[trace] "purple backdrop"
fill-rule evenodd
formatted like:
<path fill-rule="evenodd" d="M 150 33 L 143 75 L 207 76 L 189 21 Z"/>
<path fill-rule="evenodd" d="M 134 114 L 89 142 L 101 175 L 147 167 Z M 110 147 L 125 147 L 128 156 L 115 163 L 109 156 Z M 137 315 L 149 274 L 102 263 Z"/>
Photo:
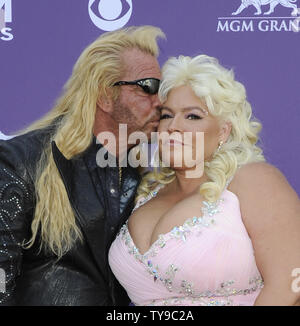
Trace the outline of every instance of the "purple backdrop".
<path fill-rule="evenodd" d="M 183 54 L 192 56 L 202 53 L 217 57 L 224 66 L 234 68 L 238 80 L 245 84 L 255 116 L 263 123 L 262 141 L 265 155 L 268 161 L 279 168 L 299 194 L 300 190 L 300 183 L 298 170 L 300 161 L 298 128 L 300 121 L 299 107 L 300 99 L 300 77 L 298 65 L 300 54 L 300 32 L 296 32 L 299 23 L 300 9 L 297 17 L 291 16 L 292 9 L 278 4 L 272 13 L 267 15 L 270 5 L 261 6 L 262 12 L 255 15 L 256 10 L 253 4 L 236 15 L 231 15 L 241 6 L 242 0 L 162 0 L 100 0 L 101 4 L 98 9 L 99 0 L 16 0 L 6 1 L 0 0 L 0 7 L 6 11 L 6 24 L 4 20 L 4 10 L 0 10 L 0 99 L 0 130 L 6 134 L 11 134 L 40 117 L 52 107 L 70 73 L 75 62 L 82 50 L 98 36 L 104 32 L 93 23 L 89 14 L 89 5 L 95 14 L 106 19 L 105 26 L 113 20 L 118 21 L 132 9 L 131 16 L 126 25 L 140 25 L 149 24 L 161 27 L 167 36 L 167 41 L 161 41 L 161 55 L 159 60 L 162 65 L 168 57 Z M 300 0 L 295 0 L 294 7 L 300 7 Z M 10 2 L 12 6 L 11 19 L 9 9 Z M 279 1 L 269 0 L 274 4 Z"/>

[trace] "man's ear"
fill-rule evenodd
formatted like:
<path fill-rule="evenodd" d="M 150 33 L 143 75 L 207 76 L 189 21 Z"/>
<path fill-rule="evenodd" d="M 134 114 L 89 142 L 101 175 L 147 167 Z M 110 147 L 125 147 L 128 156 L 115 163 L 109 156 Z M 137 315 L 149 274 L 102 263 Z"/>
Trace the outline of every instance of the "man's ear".
<path fill-rule="evenodd" d="M 97 102 L 97 107 L 101 110 L 107 113 L 111 113 L 113 109 L 113 102 L 111 94 L 111 92 L 107 92 L 107 94 L 105 95 L 103 94 L 99 95 Z"/>
<path fill-rule="evenodd" d="M 220 141 L 226 142 L 231 132 L 232 127 L 232 123 L 229 121 L 225 121 L 223 122 L 222 122 L 220 130 L 220 136 L 219 134 Z"/>

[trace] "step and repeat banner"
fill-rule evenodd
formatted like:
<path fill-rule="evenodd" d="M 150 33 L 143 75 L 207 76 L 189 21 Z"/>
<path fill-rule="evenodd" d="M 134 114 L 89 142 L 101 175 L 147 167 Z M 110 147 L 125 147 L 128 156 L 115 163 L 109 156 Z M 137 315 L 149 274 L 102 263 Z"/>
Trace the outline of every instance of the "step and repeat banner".
<path fill-rule="evenodd" d="M 166 34 L 168 40 L 160 41 L 161 53 L 158 61 L 162 64 L 171 56 L 206 54 L 218 58 L 221 64 L 228 68 L 233 68 L 237 79 L 245 85 L 254 114 L 263 123 L 263 130 L 261 134 L 262 145 L 267 160 L 281 170 L 295 189 L 300 194 L 299 170 L 300 166 L 300 139 L 299 135 L 300 113 L 300 0 L 131 0 L 0 0 L 0 131 L 6 136 L 12 135 L 46 113 L 52 107 L 82 50 L 102 33 L 131 25 L 154 25 L 160 27 Z"/>

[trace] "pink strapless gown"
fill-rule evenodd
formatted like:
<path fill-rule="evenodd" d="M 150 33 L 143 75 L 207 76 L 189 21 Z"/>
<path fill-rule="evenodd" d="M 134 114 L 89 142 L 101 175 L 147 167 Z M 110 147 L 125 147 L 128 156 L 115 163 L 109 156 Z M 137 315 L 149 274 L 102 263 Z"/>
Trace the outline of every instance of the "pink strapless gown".
<path fill-rule="evenodd" d="M 225 188 L 218 202 L 212 204 L 204 201 L 201 216 L 189 217 L 182 226 L 176 227 L 168 233 L 160 235 L 150 248 L 144 255 L 140 254 L 131 237 L 126 223 L 122 228 L 112 245 L 109 252 L 109 264 L 117 279 L 127 292 L 134 305 L 206 305 L 245 305 L 249 306 L 253 305 L 263 286 L 263 281 L 256 265 L 252 243 L 242 221 L 238 197 L 226 188 Z M 144 204 L 158 193 L 161 186 L 158 186 L 151 194 L 137 203 L 135 209 Z"/>

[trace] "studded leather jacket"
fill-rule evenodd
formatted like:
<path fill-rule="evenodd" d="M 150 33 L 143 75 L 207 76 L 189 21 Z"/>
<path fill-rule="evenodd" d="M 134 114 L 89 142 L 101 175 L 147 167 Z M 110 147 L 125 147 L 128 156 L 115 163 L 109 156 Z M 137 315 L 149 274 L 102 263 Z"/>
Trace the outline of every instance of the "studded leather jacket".
<path fill-rule="evenodd" d="M 73 159 L 67 160 L 58 149 L 55 143 L 52 143 L 52 154 L 66 189 L 77 223 L 83 234 L 83 242 L 78 241 L 71 250 L 58 260 L 55 255 L 40 250 L 39 238 L 31 248 L 25 249 L 23 243 L 29 240 L 31 236 L 31 225 L 35 208 L 35 194 L 34 183 L 37 163 L 45 146 L 49 141 L 52 130 L 50 127 L 25 134 L 6 141 L 0 141 L 0 305 L 94 305 L 128 305 L 130 301 L 123 289 L 114 277 L 109 268 L 107 255 L 110 245 L 121 227 L 128 217 L 133 207 L 135 194 L 140 178 L 137 170 L 130 167 L 122 168 L 122 182 L 119 186 L 119 167 L 99 168 L 96 163 L 96 153 L 101 145 L 96 145 L 95 140 L 84 153 Z"/>

